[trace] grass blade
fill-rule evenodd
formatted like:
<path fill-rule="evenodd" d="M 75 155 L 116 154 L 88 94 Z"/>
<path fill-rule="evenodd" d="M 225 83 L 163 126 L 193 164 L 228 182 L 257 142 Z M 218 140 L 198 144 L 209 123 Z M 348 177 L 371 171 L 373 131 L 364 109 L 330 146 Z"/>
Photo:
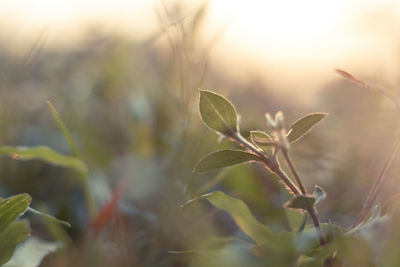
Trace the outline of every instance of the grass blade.
<path fill-rule="evenodd" d="M 73 155 L 77 157 L 80 157 L 79 152 L 75 143 L 70 133 L 67 128 L 58 112 L 57 112 L 55 108 L 50 101 L 47 101 L 47 103 L 50 109 L 54 119 L 69 144 Z"/>

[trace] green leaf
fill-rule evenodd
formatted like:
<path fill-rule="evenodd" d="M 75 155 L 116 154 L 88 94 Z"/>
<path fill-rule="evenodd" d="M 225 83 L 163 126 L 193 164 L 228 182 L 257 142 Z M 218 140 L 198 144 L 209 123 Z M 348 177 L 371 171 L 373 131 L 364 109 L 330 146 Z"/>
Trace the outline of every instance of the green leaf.
<path fill-rule="evenodd" d="M 289 209 L 285 209 L 286 218 L 287 218 L 289 225 L 292 231 L 295 232 L 301 231 L 305 224 L 307 219 L 307 214 L 303 212 L 297 211 L 299 210 Z"/>
<path fill-rule="evenodd" d="M 221 249 L 192 249 L 190 250 L 175 251 L 171 250 L 167 252 L 170 254 L 175 254 L 179 255 L 184 254 L 202 254 L 206 256 L 211 254 L 215 254 Z"/>
<path fill-rule="evenodd" d="M 298 210 L 306 210 L 312 207 L 315 203 L 315 198 L 312 196 L 299 195 L 294 197 L 285 203 L 285 207 L 286 207 Z"/>
<path fill-rule="evenodd" d="M 4 264 L 10 260 L 12 256 L 17 245 L 22 242 L 29 236 L 30 232 L 30 228 L 29 224 L 27 220 L 19 220 L 21 221 L 16 221 L 9 224 L 0 234 L 0 266 Z"/>
<path fill-rule="evenodd" d="M 74 141 L 70 133 L 64 123 L 61 117 L 54 107 L 50 101 L 47 101 L 47 103 L 52 113 L 53 117 L 64 136 L 69 144 L 74 156 L 79 157 L 79 153 Z"/>
<path fill-rule="evenodd" d="M 266 133 L 262 131 L 250 131 L 250 137 L 253 142 L 257 144 L 267 144 L 272 143 L 272 138 Z"/>
<path fill-rule="evenodd" d="M 310 131 L 313 126 L 320 121 L 326 116 L 329 114 L 325 113 L 311 113 L 301 118 L 294 123 L 290 128 L 287 136 L 288 140 L 292 143 L 295 142 Z"/>
<path fill-rule="evenodd" d="M 326 193 L 320 186 L 316 185 L 314 186 L 314 190 L 313 194 L 312 194 L 315 199 L 315 205 L 316 205 L 323 201 L 326 197 Z"/>
<path fill-rule="evenodd" d="M 86 164 L 80 160 L 74 157 L 64 155 L 57 152 L 45 146 L 29 147 L 24 147 L 0 146 L 0 155 L 9 155 L 15 159 L 24 160 L 34 160 L 32 159 L 42 160 L 50 164 L 57 165 L 74 169 L 85 174 L 88 170 Z"/>
<path fill-rule="evenodd" d="M 271 151 L 273 147 L 273 142 L 271 137 L 266 133 L 262 131 L 250 131 L 250 138 L 253 143 L 261 148 L 266 152 L 267 151 Z"/>
<path fill-rule="evenodd" d="M 315 185 L 313 194 L 311 195 L 299 195 L 294 197 L 285 203 L 285 207 L 290 208 L 297 210 L 303 211 L 311 208 L 317 204 L 321 202 L 326 198 L 326 194 L 324 190 L 319 186 Z"/>
<path fill-rule="evenodd" d="M 168 253 L 173 254 L 201 254 L 208 255 L 215 254 L 219 252 L 226 246 L 235 243 L 239 243 L 250 247 L 255 245 L 241 239 L 230 236 L 228 237 L 221 237 L 213 235 L 208 235 L 210 236 L 204 237 L 204 239 L 199 243 L 201 244 L 195 244 L 200 246 L 199 247 L 195 249 L 181 250 L 169 250 Z"/>
<path fill-rule="evenodd" d="M 295 233 L 303 230 L 306 224 L 307 220 L 307 214 L 299 210 L 292 209 L 288 208 L 285 208 L 284 211 L 287 219 L 288 225 L 289 225 L 291 230 Z M 281 197 L 284 202 L 286 202 L 293 197 L 293 195 L 283 183 L 280 183 L 280 189 Z"/>
<path fill-rule="evenodd" d="M 224 97 L 216 93 L 209 91 L 204 90 L 200 90 L 200 96 L 199 109 L 201 117 L 204 123 L 210 128 L 224 135 L 228 135 L 233 132 L 237 132 L 237 114 L 235 109 L 233 105 Z"/>
<path fill-rule="evenodd" d="M 45 213 L 43 213 L 32 208 L 28 207 L 28 209 L 27 211 L 40 216 L 47 220 L 47 221 L 58 224 L 61 224 L 67 227 L 71 227 L 71 226 L 68 222 L 61 220 L 58 219 Z"/>
<path fill-rule="evenodd" d="M 228 167 L 247 162 L 252 161 L 260 161 L 260 158 L 253 154 L 244 151 L 238 150 L 222 150 L 220 151 L 212 152 L 201 159 L 197 164 L 194 169 L 195 172 L 203 172 L 221 168 Z"/>
<path fill-rule="evenodd" d="M 216 191 L 208 194 L 203 195 L 195 199 L 189 201 L 187 204 L 191 203 L 200 199 L 207 199 L 212 205 L 229 213 L 232 217 L 240 229 L 249 236 L 259 245 L 264 245 L 271 242 L 275 241 L 278 235 L 272 231 L 264 225 L 259 222 L 252 214 L 248 207 L 242 200 L 235 198 L 231 197 L 220 191 Z"/>
<path fill-rule="evenodd" d="M 323 261 L 315 258 L 313 257 L 309 257 L 305 255 L 301 255 L 299 259 L 298 266 L 301 267 L 318 267 L 323 266 Z"/>
<path fill-rule="evenodd" d="M 320 253 L 319 249 L 321 248 L 319 241 L 319 235 L 314 225 L 313 224 L 309 224 L 305 226 L 304 230 L 296 234 L 296 236 L 294 240 L 294 244 L 297 252 L 301 254 L 305 254 L 308 256 L 314 256 L 318 253 Z M 337 237 L 342 233 L 340 226 L 334 224 L 320 223 L 320 230 L 323 236 L 329 240 L 335 239 Z M 325 259 L 328 255 L 324 255 L 326 256 L 321 259 Z"/>
<path fill-rule="evenodd" d="M 11 223 L 17 219 L 20 216 L 25 213 L 29 206 L 31 202 L 31 197 L 27 194 L 19 194 L 21 195 L 16 195 L 6 199 L 1 199 L 0 202 L 0 233 Z"/>

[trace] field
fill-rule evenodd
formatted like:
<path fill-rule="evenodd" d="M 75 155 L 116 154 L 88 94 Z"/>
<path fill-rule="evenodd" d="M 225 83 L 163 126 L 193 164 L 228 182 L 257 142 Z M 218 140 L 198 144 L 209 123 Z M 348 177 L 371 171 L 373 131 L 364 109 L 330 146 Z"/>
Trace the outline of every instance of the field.
<path fill-rule="evenodd" d="M 400 100 L 398 88 L 371 85 L 368 79 L 354 74 L 351 69 L 331 71 L 336 77 L 317 90 L 312 101 L 300 101 L 289 93 L 281 93 L 257 75 L 244 79 L 230 75 L 213 63 L 210 57 L 214 41 L 203 42 L 199 36 L 206 16 L 206 4 L 183 21 L 174 20 L 166 14 L 160 15 L 160 31 L 145 39 L 137 40 L 118 34 L 105 33 L 96 28 L 88 29 L 83 42 L 68 48 L 44 47 L 40 36 L 35 44 L 24 52 L 16 52 L 4 39 L 0 41 L 0 197 L 0 264 L 8 267 L 27 266 L 333 266 L 400 266 L 399 192 L 400 152 L 399 122 Z M 290 74 L 281 73 L 280 80 L 290 79 Z"/>

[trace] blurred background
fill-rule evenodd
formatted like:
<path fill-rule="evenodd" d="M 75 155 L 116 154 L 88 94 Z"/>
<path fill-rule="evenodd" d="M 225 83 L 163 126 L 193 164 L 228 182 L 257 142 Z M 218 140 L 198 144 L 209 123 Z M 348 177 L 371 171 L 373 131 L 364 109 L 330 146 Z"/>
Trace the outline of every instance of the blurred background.
<path fill-rule="evenodd" d="M 391 102 L 375 91 L 357 87 L 333 72 L 335 68 L 343 69 L 371 84 L 388 90 L 398 96 L 400 85 L 400 37 L 400 5 L 398 1 L 381 0 L 305 1 L 230 1 L 224 0 L 196 1 L 124 0 L 106 1 L 5 0 L 0 3 L 0 144 L 28 146 L 46 145 L 62 153 L 71 154 L 68 143 L 58 128 L 46 103 L 49 99 L 63 118 L 77 145 L 81 158 L 89 165 L 90 196 L 96 204 L 90 213 L 85 203 L 85 193 L 74 171 L 36 161 L 19 161 L 6 157 L 0 157 L 0 193 L 2 197 L 24 192 L 32 195 L 34 207 L 42 207 L 74 226 L 67 230 L 33 220 L 33 236 L 45 242 L 63 241 L 63 248 L 45 258 L 41 266 L 186 266 L 204 266 L 204 255 L 168 253 L 172 251 L 218 248 L 226 241 L 215 238 L 234 236 L 246 239 L 228 215 L 203 202 L 183 209 L 180 205 L 201 194 L 219 189 L 245 201 L 259 220 L 277 230 L 284 230 L 288 225 L 282 206 L 281 185 L 262 167 L 254 164 L 203 174 L 192 174 L 194 164 L 209 151 L 233 146 L 227 141 L 218 143 L 217 136 L 201 124 L 198 114 L 198 88 L 215 91 L 230 98 L 243 118 L 241 128 L 244 134 L 253 129 L 266 129 L 264 112 L 284 111 L 287 126 L 306 113 L 319 111 L 331 114 L 315 130 L 292 147 L 294 161 L 309 190 L 317 183 L 328 192 L 328 198 L 320 207 L 322 222 L 334 222 L 346 227 L 353 223 L 372 184 L 382 168 L 393 140 L 398 116 Z M 400 190 L 400 184 L 396 181 L 399 170 L 399 158 L 391 170 L 382 201 Z"/>

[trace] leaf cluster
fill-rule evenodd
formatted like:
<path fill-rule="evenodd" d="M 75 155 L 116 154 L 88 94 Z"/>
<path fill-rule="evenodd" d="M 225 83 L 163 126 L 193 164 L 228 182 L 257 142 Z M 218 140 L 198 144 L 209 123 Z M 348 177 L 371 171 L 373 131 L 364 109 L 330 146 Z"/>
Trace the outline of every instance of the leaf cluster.
<path fill-rule="evenodd" d="M 376 264 L 372 257 L 362 257 L 366 254 L 372 254 L 375 258 L 381 256 L 381 251 L 371 249 L 376 241 L 383 242 L 387 236 L 389 224 L 388 216 L 381 216 L 379 210 L 373 214 L 368 219 L 349 231 L 345 231 L 336 225 L 319 222 L 316 206 L 326 198 L 326 192 L 319 186 L 315 184 L 313 194 L 307 193 L 289 155 L 292 144 L 298 141 L 304 136 L 319 122 L 328 114 L 324 113 L 312 113 L 298 119 L 286 131 L 283 114 L 279 112 L 273 116 L 267 113 L 266 120 L 268 131 L 252 130 L 248 140 L 240 134 L 238 122 L 238 115 L 232 103 L 224 97 L 211 91 L 200 90 L 200 115 L 204 124 L 223 138 L 227 139 L 240 145 L 244 149 L 240 150 L 227 149 L 213 152 L 203 157 L 194 168 L 194 172 L 205 172 L 252 162 L 257 162 L 264 165 L 278 176 L 293 196 L 284 205 L 285 211 L 292 230 L 276 232 L 256 219 L 248 207 L 242 200 L 232 197 L 221 191 L 217 191 L 199 196 L 187 202 L 186 206 L 203 199 L 208 200 L 213 206 L 226 212 L 232 217 L 239 229 L 251 238 L 253 242 L 245 244 L 246 250 L 257 259 L 262 259 L 260 267 L 264 264 L 271 266 L 341 266 L 344 262 L 350 266 L 368 266 Z M 281 170 L 277 155 L 280 151 L 282 153 L 295 179 L 297 185 Z M 216 253 L 221 257 L 227 253 L 226 246 Z M 309 224 L 305 212 L 309 214 L 313 224 Z M 360 250 L 351 249 L 356 245 Z M 213 263 L 213 259 L 206 263 Z M 231 245 L 238 241 L 232 241 Z"/>

